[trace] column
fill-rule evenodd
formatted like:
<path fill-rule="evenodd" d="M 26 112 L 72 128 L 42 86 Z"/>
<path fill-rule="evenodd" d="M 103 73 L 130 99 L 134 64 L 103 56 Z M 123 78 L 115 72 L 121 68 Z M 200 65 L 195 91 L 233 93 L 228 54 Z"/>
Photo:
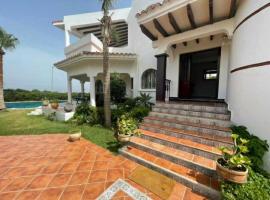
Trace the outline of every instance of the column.
<path fill-rule="evenodd" d="M 95 86 L 95 80 L 94 76 L 91 76 L 90 79 L 90 102 L 91 106 L 97 107 L 96 106 L 96 101 Z"/>
<path fill-rule="evenodd" d="M 65 45 L 67 48 L 70 44 L 70 34 L 68 30 L 65 30 Z"/>
<path fill-rule="evenodd" d="M 156 101 L 165 101 L 166 91 L 166 84 L 165 86 L 166 80 L 166 71 L 167 59 L 168 55 L 164 53 L 164 54 L 157 55 L 155 56 L 157 59 L 157 63 L 156 84 Z"/>
<path fill-rule="evenodd" d="M 81 92 L 84 96 L 85 91 L 85 87 L 84 89 L 85 82 L 84 81 L 80 81 L 81 87 Z"/>
<path fill-rule="evenodd" d="M 68 96 L 68 103 L 72 103 L 72 78 L 68 76 L 67 81 Z"/>

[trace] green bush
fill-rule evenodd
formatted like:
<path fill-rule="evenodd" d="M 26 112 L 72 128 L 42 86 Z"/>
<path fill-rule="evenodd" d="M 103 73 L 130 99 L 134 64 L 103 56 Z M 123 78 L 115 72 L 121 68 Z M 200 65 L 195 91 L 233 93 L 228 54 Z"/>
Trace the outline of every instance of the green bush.
<path fill-rule="evenodd" d="M 144 117 L 145 117 L 149 114 L 150 110 L 150 108 L 141 106 L 137 106 L 139 107 L 135 107 L 131 110 L 130 115 L 130 116 L 134 118 L 140 122 L 142 121 Z"/>
<path fill-rule="evenodd" d="M 262 140 L 256 136 L 249 133 L 246 127 L 242 126 L 233 126 L 231 128 L 234 134 L 236 134 L 240 136 L 240 137 L 249 141 L 247 144 L 247 148 L 249 149 L 249 152 L 245 153 L 244 155 L 248 157 L 251 161 L 252 165 L 252 169 L 256 172 L 263 173 L 264 175 L 269 177 L 269 174 L 266 172 L 261 168 L 263 165 L 263 158 L 266 152 L 268 152 L 269 148 L 269 146 L 266 140 Z"/>
<path fill-rule="evenodd" d="M 121 79 L 119 74 L 115 73 L 113 74 L 112 74 L 110 83 L 111 97 L 112 102 L 117 103 L 115 104 L 123 102 L 124 99 L 126 94 L 126 86 L 125 81 L 124 81 Z"/>
<path fill-rule="evenodd" d="M 97 110 L 95 107 L 89 106 L 89 104 L 87 103 L 83 103 L 76 107 L 76 109 L 75 113 L 71 121 L 74 122 L 79 125 L 85 124 L 94 125 L 99 124 L 100 122 Z"/>
<path fill-rule="evenodd" d="M 260 174 L 255 172 L 251 169 L 249 169 L 249 173 L 248 182 L 245 184 L 237 184 L 229 182 L 222 182 L 221 186 L 222 194 L 222 198 L 225 200 L 266 200 L 270 199 L 270 179 L 267 178 Z"/>

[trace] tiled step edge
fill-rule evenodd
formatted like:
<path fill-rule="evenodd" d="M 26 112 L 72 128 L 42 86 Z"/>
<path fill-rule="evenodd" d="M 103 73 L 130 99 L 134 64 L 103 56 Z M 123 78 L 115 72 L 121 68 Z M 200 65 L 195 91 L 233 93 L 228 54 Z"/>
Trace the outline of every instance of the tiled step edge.
<path fill-rule="evenodd" d="M 147 140 L 157 143 L 167 146 L 184 151 L 188 152 L 189 153 L 204 157 L 210 159 L 215 160 L 219 158 L 220 156 L 221 155 L 213 152 L 211 152 L 207 151 L 202 149 L 200 149 L 195 146 L 193 147 L 185 145 L 186 144 L 177 143 L 162 139 L 148 135 L 142 132 L 140 137 Z"/>
<path fill-rule="evenodd" d="M 228 111 L 227 106 L 217 106 L 219 107 L 213 106 L 196 105 L 186 104 L 162 104 L 158 103 L 153 107 L 158 108 L 163 108 L 176 109 L 188 111 L 203 112 L 213 113 L 224 114 L 228 114 Z"/>
<path fill-rule="evenodd" d="M 156 150 L 152 148 L 150 148 L 142 144 L 137 143 L 133 141 L 131 141 L 127 144 L 130 146 L 135 147 L 135 148 L 149 153 L 158 157 L 163 158 L 176 164 L 178 164 L 188 168 L 191 169 L 198 171 L 206 175 L 211 177 L 218 178 L 217 174 L 215 170 L 207 167 L 200 164 L 187 159 L 170 155 L 161 151 Z"/>
<path fill-rule="evenodd" d="M 125 150 L 126 147 L 123 148 L 119 150 L 120 155 L 121 154 L 127 158 L 136 162 L 144 166 L 163 174 L 186 186 L 190 188 L 194 191 L 203 195 L 209 198 L 214 200 L 221 199 L 220 193 L 217 191 L 209 187 L 199 183 L 186 177 L 176 173 L 172 171 L 157 165 L 144 159 L 130 153 L 126 151 Z"/>
<path fill-rule="evenodd" d="M 187 110 L 175 109 L 157 107 L 153 107 L 152 111 L 153 110 L 155 112 L 165 113 L 170 114 L 181 115 L 195 117 L 200 117 L 210 119 L 228 120 L 230 120 L 231 116 L 229 110 L 228 113 L 215 113 L 207 112 L 191 111 Z"/>
<path fill-rule="evenodd" d="M 216 147 L 227 146 L 232 146 L 233 144 L 232 142 L 221 140 L 223 139 L 214 138 L 210 138 L 204 137 L 204 134 L 202 133 L 199 135 L 189 134 L 187 130 L 185 130 L 177 129 L 180 131 L 175 131 L 168 127 L 168 128 L 165 126 L 160 126 L 148 123 L 142 123 L 141 125 L 140 123 L 140 128 L 146 130 L 159 133 L 168 135 L 169 136 L 185 139 L 186 139 L 199 143 L 207 145 Z"/>
<path fill-rule="evenodd" d="M 216 127 L 212 126 L 213 127 L 207 127 L 204 125 L 192 123 L 187 123 L 176 120 L 170 120 L 162 118 L 154 117 L 145 117 L 144 120 L 144 122 L 149 123 L 161 125 L 166 126 L 173 128 L 176 128 L 186 130 L 194 131 L 211 134 L 215 134 L 221 136 L 230 136 L 231 134 L 229 130 L 229 129 L 225 131 L 226 130 L 220 130 Z"/>
<path fill-rule="evenodd" d="M 192 123 L 205 125 L 210 126 L 214 126 L 227 128 L 231 126 L 231 122 L 227 120 L 223 120 L 206 118 L 201 117 L 189 116 L 174 114 L 158 112 L 153 112 L 153 111 L 149 113 L 150 118 L 151 117 L 155 117 L 169 119 L 175 120 Z"/>

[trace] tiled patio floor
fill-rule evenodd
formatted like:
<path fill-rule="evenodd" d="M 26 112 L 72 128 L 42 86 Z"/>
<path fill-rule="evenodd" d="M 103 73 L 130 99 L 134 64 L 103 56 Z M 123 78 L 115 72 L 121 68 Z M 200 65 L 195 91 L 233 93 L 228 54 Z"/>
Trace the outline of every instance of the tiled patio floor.
<path fill-rule="evenodd" d="M 129 174 L 139 165 L 121 156 L 115 156 L 106 150 L 91 143 L 85 140 L 73 143 L 67 142 L 67 135 L 44 135 L 42 136 L 20 136 L 0 137 L 0 200 L 36 200 L 74 200 L 95 199 L 119 178 L 123 179 L 142 192 L 153 199 L 159 199 L 157 196 L 128 179 Z M 181 184 L 176 184 L 170 199 L 188 200 L 205 199 L 202 197 L 193 193 Z M 125 192 L 118 192 L 113 198 L 120 200 L 131 199 Z"/>

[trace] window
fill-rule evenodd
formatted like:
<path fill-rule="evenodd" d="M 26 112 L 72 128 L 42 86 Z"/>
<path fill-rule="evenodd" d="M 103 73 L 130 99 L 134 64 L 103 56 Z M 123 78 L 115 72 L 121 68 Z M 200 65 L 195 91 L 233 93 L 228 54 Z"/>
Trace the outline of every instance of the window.
<path fill-rule="evenodd" d="M 219 77 L 218 76 L 217 70 L 213 69 L 214 70 L 205 70 L 204 73 L 204 80 L 215 80 Z"/>
<path fill-rule="evenodd" d="M 141 88 L 144 89 L 155 89 L 156 87 L 156 70 L 152 69 L 149 69 L 145 71 L 142 75 L 142 83 Z"/>

